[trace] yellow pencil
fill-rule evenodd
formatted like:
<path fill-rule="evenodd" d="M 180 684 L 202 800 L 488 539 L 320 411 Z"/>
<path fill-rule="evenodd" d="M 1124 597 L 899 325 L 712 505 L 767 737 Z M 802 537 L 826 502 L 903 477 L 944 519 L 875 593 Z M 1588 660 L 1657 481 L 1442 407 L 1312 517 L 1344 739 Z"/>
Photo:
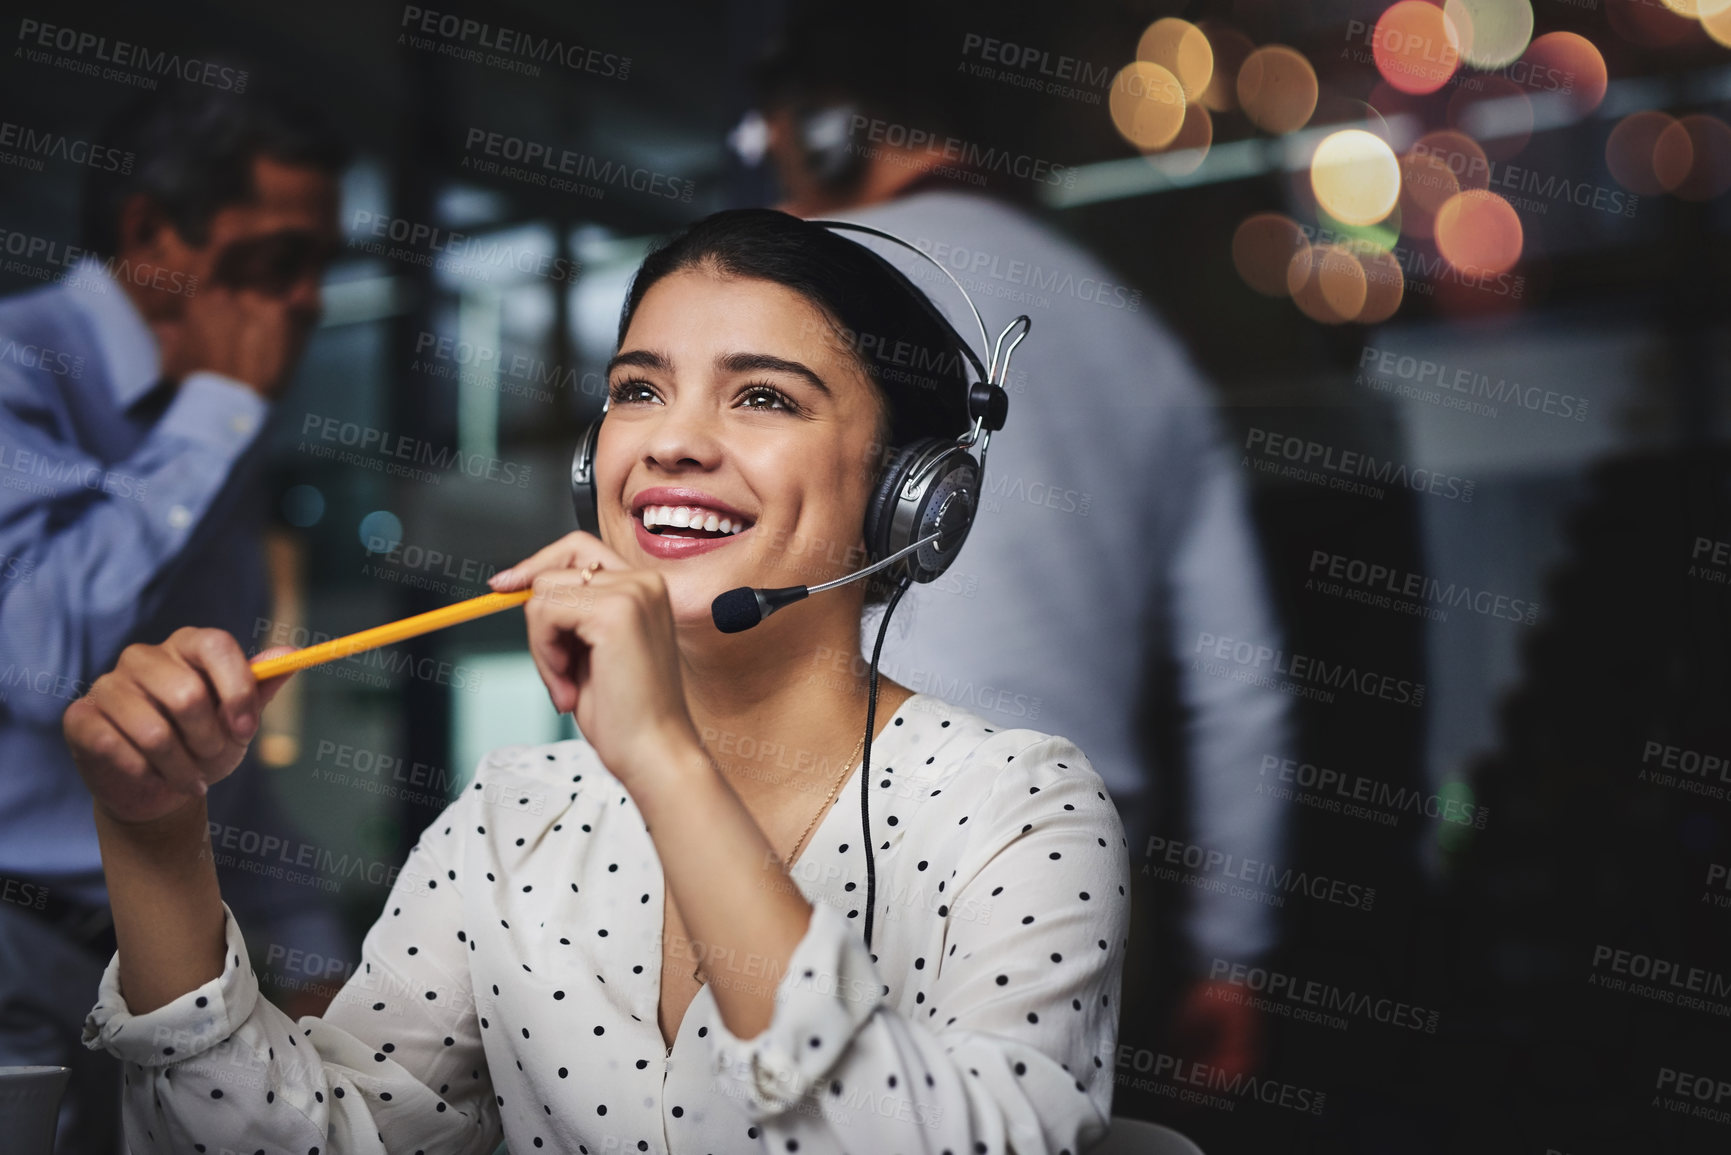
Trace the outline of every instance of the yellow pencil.
<path fill-rule="evenodd" d="M 508 593 L 489 593 L 432 611 L 327 641 L 277 657 L 253 662 L 250 667 L 256 679 L 260 681 L 403 640 L 494 613 L 527 602 L 534 591 L 526 589 Z"/>

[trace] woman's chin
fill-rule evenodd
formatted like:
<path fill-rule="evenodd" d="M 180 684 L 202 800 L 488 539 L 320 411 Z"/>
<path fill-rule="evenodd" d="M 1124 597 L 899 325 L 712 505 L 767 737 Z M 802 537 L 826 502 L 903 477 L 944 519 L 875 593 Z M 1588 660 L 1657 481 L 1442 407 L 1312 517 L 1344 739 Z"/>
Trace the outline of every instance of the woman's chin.
<path fill-rule="evenodd" d="M 682 581 L 673 577 L 668 578 L 669 602 L 676 627 L 682 632 L 695 631 L 695 637 L 716 633 L 713 616 L 713 602 L 719 595 L 744 583 L 735 581 L 722 584 L 712 581 L 702 583 L 701 589 L 696 581 Z"/>

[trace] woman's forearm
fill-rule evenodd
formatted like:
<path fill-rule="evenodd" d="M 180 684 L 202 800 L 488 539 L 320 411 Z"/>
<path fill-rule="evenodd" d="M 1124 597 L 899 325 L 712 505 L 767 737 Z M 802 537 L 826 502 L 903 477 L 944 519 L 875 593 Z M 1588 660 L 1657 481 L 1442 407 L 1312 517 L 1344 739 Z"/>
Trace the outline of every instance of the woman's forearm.
<path fill-rule="evenodd" d="M 754 1038 L 770 1023 L 775 1008 L 774 989 L 808 927 L 812 909 L 745 806 L 700 745 L 670 749 L 658 774 L 647 776 L 638 784 L 636 797 L 663 865 L 665 879 L 695 949 L 702 953 L 707 979 L 724 1024 L 740 1039 Z"/>
<path fill-rule="evenodd" d="M 95 818 L 119 952 L 121 989 L 131 1013 L 139 1015 L 158 1008 L 222 974 L 225 939 L 220 891 L 208 837 L 206 802 L 202 797 L 164 817 L 147 823 L 119 823 L 95 807 Z"/>

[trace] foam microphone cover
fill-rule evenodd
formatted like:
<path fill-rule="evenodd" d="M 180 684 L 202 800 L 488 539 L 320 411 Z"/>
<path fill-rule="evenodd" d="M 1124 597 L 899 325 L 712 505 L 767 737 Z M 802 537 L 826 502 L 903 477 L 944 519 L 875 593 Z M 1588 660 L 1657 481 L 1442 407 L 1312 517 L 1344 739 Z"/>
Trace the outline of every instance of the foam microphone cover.
<path fill-rule="evenodd" d="M 712 603 L 712 616 L 717 629 L 724 633 L 737 633 L 753 627 L 763 619 L 764 611 L 754 588 L 740 587 L 725 592 L 717 596 Z"/>
<path fill-rule="evenodd" d="M 777 610 L 809 596 L 809 588 L 804 585 L 772 589 L 736 588 L 717 596 L 712 603 L 712 617 L 718 630 L 725 633 L 734 633 L 749 629 Z"/>

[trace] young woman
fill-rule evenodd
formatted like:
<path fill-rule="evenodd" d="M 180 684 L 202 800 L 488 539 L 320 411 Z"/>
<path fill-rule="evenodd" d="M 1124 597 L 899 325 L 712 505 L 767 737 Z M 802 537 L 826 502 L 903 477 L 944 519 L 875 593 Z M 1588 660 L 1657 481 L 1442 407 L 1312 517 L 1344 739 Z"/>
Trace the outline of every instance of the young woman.
<path fill-rule="evenodd" d="M 259 995 L 241 930 L 221 901 L 206 839 L 203 789 L 234 770 L 276 684 L 255 685 L 239 644 L 221 631 L 180 630 L 160 646 L 134 646 L 66 714 L 65 733 L 93 795 L 119 943 L 84 1035 L 125 1062 L 127 1136 L 134 1152 L 491 1154 L 502 1135 L 514 1152 L 1080 1152 L 1108 1127 L 1127 910 L 1128 862 L 1119 819 L 1091 766 L 1069 741 L 1027 729 L 999 730 L 940 699 L 881 682 L 868 782 L 877 885 L 872 948 L 861 941 L 867 883 L 856 794 L 868 701 L 858 638 L 865 604 L 884 592 L 857 583 L 794 605 L 743 634 L 718 633 L 709 606 L 724 589 L 819 583 L 858 568 L 866 509 L 886 447 L 967 426 L 961 361 L 885 352 L 953 348 L 956 340 L 904 277 L 863 246 L 784 213 L 737 209 L 696 223 L 644 260 L 624 306 L 594 470 L 601 535 L 571 534 L 494 578 L 496 590 L 534 589 L 526 610 L 529 647 L 557 710 L 574 712 L 583 740 L 496 750 L 410 854 L 352 978 L 323 1017 L 293 1021 Z"/>

